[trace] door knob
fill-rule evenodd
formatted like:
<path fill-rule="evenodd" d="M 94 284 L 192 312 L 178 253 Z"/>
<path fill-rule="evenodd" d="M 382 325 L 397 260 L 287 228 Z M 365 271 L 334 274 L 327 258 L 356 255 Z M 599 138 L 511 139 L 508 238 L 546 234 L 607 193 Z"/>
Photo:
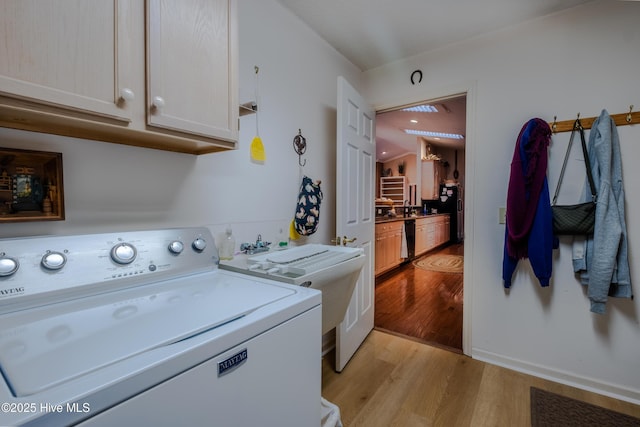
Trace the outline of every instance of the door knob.
<path fill-rule="evenodd" d="M 337 246 L 340 246 L 341 242 L 341 238 L 342 237 L 338 236 L 334 239 L 331 239 L 331 243 L 333 243 Z"/>
<path fill-rule="evenodd" d="M 356 237 L 352 238 L 348 238 L 347 236 L 343 236 L 342 241 L 343 246 L 345 246 L 349 243 L 351 243 L 357 240 L 357 238 Z"/>

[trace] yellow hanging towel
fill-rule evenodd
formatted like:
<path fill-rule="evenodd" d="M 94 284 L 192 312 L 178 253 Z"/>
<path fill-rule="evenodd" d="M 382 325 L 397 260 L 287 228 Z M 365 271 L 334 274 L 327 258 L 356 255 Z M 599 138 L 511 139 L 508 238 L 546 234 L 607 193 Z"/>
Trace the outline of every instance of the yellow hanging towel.
<path fill-rule="evenodd" d="M 264 163 L 266 159 L 264 146 L 260 137 L 259 136 L 255 136 L 252 141 L 250 148 L 251 159 L 255 162 L 260 163 Z"/>
<path fill-rule="evenodd" d="M 296 230 L 295 225 L 295 220 L 292 220 L 290 224 L 289 231 L 289 238 L 292 240 L 296 240 L 300 238 L 300 236 Z"/>
<path fill-rule="evenodd" d="M 255 117 L 256 121 L 256 134 L 251 143 L 250 148 L 250 155 L 251 159 L 254 163 L 263 164 L 265 163 L 266 159 L 265 149 L 263 143 L 259 134 L 259 118 L 260 112 L 257 108 Z M 254 66 L 255 71 L 256 83 L 255 89 L 256 103 L 260 106 L 259 91 L 259 87 L 258 74 L 259 70 L 258 66 Z"/>

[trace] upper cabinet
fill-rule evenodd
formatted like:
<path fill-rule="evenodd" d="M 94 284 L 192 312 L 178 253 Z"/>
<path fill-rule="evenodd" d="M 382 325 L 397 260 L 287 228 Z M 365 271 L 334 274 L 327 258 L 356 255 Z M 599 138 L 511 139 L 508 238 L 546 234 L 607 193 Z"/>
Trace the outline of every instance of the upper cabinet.
<path fill-rule="evenodd" d="M 438 198 L 439 189 L 439 185 L 444 177 L 444 168 L 441 161 L 437 160 L 423 160 L 421 166 L 421 198 L 425 200 L 433 200 Z"/>
<path fill-rule="evenodd" d="M 236 92 L 234 59 L 235 55 L 233 31 L 235 27 L 229 20 L 231 3 L 227 0 L 148 0 L 148 60 L 147 68 L 149 92 L 148 97 L 149 112 L 148 125 L 228 140 L 237 140 L 237 129 L 238 105 Z"/>
<path fill-rule="evenodd" d="M 0 126 L 194 154 L 200 154 L 235 148 L 238 135 L 237 64 L 237 29 L 235 0 L 149 0 L 145 3 L 134 0 L 63 0 L 52 2 L 33 0 L 5 0 L 0 3 Z"/>
<path fill-rule="evenodd" d="M 126 122 L 131 121 L 131 110 L 119 99 L 120 91 L 131 91 L 131 85 L 128 46 L 131 36 L 131 21 L 124 2 L 71 0 L 58 2 L 31 0 L 7 0 L 0 3 L 0 36 L 0 91 L 3 95 L 14 99 L 91 114 Z"/>

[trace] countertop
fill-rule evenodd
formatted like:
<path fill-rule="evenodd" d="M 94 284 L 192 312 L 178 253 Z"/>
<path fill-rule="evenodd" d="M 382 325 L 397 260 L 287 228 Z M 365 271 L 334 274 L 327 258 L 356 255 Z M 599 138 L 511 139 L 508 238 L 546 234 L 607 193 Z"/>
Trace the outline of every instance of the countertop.
<path fill-rule="evenodd" d="M 385 223 L 399 221 L 403 221 L 407 220 L 424 218 L 442 216 L 449 216 L 449 213 L 439 213 L 435 214 L 428 214 L 426 215 L 422 214 L 414 216 L 404 217 L 401 215 L 394 217 L 376 217 L 375 222 L 377 224 L 381 223 Z"/>

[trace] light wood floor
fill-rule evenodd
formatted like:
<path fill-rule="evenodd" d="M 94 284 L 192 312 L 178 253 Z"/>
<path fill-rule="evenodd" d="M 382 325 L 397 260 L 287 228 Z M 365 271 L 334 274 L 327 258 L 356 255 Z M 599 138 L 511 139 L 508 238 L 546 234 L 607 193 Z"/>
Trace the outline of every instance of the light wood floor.
<path fill-rule="evenodd" d="M 530 426 L 529 387 L 533 386 L 634 416 L 640 418 L 640 407 L 632 404 L 484 363 L 463 355 L 380 331 L 373 330 L 341 374 L 336 373 L 331 362 L 334 358 L 332 351 L 323 359 L 322 386 L 322 396 L 340 407 L 342 421 L 345 427 L 436 426 L 456 427 L 463 426 L 501 426 L 509 427 Z"/>

